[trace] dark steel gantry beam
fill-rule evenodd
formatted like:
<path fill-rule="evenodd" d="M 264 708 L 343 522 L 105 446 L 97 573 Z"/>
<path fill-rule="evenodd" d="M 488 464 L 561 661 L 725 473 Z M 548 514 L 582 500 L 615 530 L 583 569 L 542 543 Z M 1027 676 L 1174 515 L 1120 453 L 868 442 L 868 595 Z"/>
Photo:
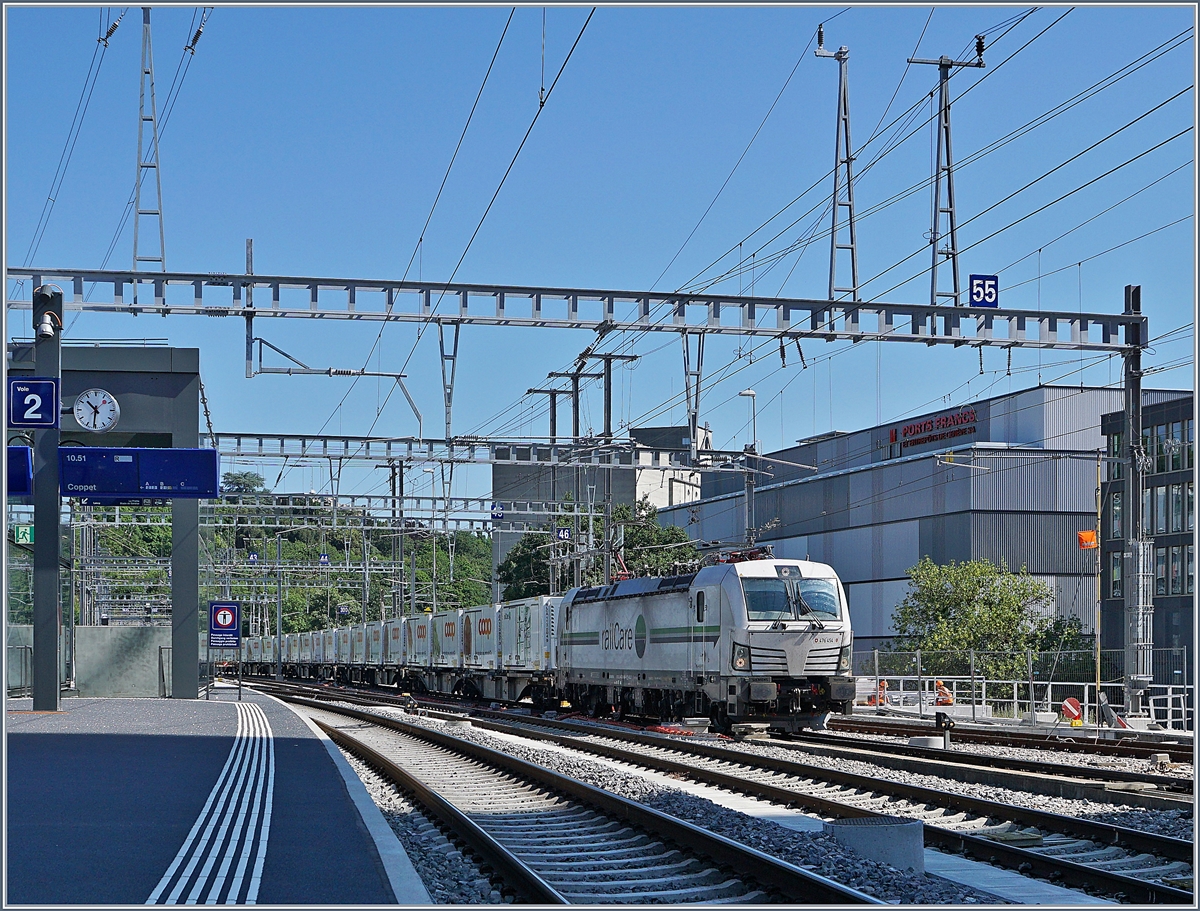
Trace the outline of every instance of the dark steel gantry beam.
<path fill-rule="evenodd" d="M 70 289 L 63 307 L 69 311 L 247 317 L 247 340 L 253 339 L 250 318 L 302 318 L 580 329 L 603 333 L 627 330 L 856 341 L 886 340 L 937 344 L 1122 352 L 1130 345 L 1129 326 L 1145 326 L 1144 314 L 976 308 L 892 303 L 632 291 L 212 273 L 144 272 L 73 269 L 7 269 L 8 295 L 23 295 L 13 284 L 25 280 L 24 289 L 48 280 Z M 31 309 L 29 297 L 13 296 L 6 303 L 11 310 Z M 136 299 L 131 291 L 141 286 L 153 286 L 152 302 Z M 435 310 L 434 301 L 440 296 L 458 303 L 447 311 Z M 248 290 L 257 288 L 252 306 L 246 299 Z"/>

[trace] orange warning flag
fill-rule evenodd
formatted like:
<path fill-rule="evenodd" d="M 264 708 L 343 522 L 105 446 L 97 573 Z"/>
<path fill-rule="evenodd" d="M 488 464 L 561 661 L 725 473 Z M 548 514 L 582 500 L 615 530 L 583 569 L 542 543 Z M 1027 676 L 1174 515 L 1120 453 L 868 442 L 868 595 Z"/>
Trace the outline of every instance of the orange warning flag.
<path fill-rule="evenodd" d="M 1098 547 L 1097 533 L 1093 530 L 1077 531 L 1078 545 L 1080 549 L 1093 549 Z"/>

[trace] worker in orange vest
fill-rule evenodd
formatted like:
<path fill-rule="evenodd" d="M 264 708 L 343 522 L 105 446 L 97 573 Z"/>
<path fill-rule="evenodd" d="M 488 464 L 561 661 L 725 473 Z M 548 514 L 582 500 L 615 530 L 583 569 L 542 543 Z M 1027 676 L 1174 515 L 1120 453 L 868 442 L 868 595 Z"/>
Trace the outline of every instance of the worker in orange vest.
<path fill-rule="evenodd" d="M 877 695 L 868 697 L 867 705 L 881 705 L 886 703 L 886 692 L 888 688 L 888 684 L 886 680 L 880 680 L 879 682 Z"/>
<path fill-rule="evenodd" d="M 940 679 L 935 681 L 936 693 L 935 704 L 941 706 L 948 706 L 954 704 L 954 698 L 951 692 Z"/>

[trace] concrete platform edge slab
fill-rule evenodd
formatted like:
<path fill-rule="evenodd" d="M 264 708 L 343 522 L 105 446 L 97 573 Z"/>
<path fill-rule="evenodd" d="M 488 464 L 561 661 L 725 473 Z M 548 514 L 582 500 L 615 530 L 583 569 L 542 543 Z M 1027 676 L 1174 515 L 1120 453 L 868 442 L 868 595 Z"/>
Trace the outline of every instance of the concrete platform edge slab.
<path fill-rule="evenodd" d="M 322 743 L 341 775 L 351 798 L 373 840 L 397 902 L 406 905 L 432 905 L 432 899 L 400 842 L 367 792 L 364 785 L 339 749 L 311 719 L 291 705 L 268 695 L 299 717 Z"/>

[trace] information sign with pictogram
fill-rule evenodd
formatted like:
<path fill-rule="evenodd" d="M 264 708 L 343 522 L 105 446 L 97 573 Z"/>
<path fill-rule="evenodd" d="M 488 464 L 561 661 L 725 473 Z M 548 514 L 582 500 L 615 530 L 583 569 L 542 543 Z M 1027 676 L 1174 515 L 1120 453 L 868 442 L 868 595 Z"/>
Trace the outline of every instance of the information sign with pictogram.
<path fill-rule="evenodd" d="M 209 605 L 210 622 L 209 627 L 209 647 L 219 649 L 240 648 L 240 603 L 231 601 L 211 601 Z"/>

